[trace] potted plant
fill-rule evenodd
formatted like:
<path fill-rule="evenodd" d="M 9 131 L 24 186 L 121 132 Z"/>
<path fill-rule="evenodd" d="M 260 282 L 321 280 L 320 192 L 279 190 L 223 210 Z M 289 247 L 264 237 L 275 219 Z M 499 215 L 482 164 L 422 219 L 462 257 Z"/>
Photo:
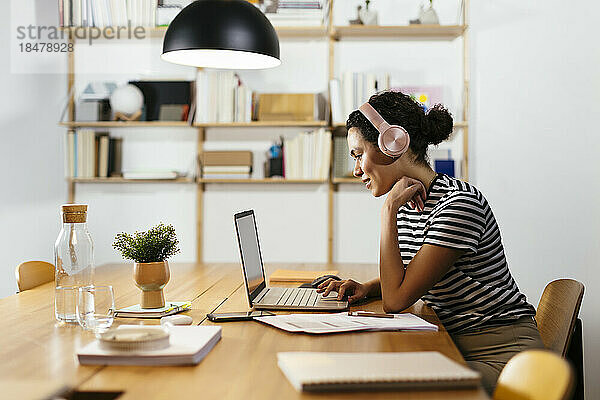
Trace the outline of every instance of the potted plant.
<path fill-rule="evenodd" d="M 120 251 L 123 258 L 134 261 L 134 280 L 136 284 L 142 291 L 142 296 L 140 304 L 142 309 L 165 307 L 163 289 L 171 277 L 167 259 L 180 251 L 178 247 L 179 242 L 176 237 L 175 230 L 172 225 L 165 225 L 161 223 L 145 232 L 136 232 L 132 235 L 127 233 L 118 233 L 113 244 L 113 248 Z"/>

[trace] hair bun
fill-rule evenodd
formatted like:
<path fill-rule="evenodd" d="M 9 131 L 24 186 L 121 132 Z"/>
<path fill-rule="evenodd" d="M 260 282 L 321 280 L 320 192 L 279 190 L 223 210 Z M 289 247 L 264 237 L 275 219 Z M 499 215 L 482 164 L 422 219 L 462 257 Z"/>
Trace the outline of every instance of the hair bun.
<path fill-rule="evenodd" d="M 451 115 L 445 107 L 440 104 L 436 104 L 425 113 L 425 119 L 427 128 L 425 133 L 428 143 L 436 145 L 446 140 L 451 134 L 453 130 L 453 120 Z"/>

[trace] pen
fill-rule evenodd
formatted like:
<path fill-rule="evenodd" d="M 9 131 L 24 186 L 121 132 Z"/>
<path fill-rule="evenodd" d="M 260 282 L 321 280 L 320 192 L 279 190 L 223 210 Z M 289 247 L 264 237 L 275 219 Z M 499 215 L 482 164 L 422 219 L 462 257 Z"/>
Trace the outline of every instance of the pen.
<path fill-rule="evenodd" d="M 372 317 L 381 318 L 394 318 L 396 317 L 392 314 L 385 314 L 377 313 L 356 311 L 356 312 L 349 311 L 348 314 L 350 316 Z"/>

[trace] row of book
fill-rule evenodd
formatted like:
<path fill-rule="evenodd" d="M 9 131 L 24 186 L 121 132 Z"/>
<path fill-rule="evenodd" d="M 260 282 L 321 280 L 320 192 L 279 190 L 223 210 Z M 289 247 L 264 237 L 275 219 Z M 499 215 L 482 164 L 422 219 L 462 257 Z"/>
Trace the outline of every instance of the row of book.
<path fill-rule="evenodd" d="M 357 109 L 374 94 L 380 91 L 386 90 L 390 88 L 390 76 L 387 72 L 378 74 L 372 73 L 344 72 L 341 79 L 332 79 L 329 83 L 332 123 L 337 124 L 344 123 L 351 112 Z"/>
<path fill-rule="evenodd" d="M 59 0 L 59 20 L 60 26 L 67 27 L 73 26 L 90 27 L 125 26 L 143 26 L 152 27 L 156 25 L 158 0 Z"/>
<path fill-rule="evenodd" d="M 327 24 L 329 12 L 329 0 L 280 0 L 276 3 L 276 7 L 268 8 L 265 10 L 265 14 L 270 21 L 275 26 L 318 26 Z"/>
<path fill-rule="evenodd" d="M 68 131 L 65 143 L 65 176 L 71 178 L 87 178 L 98 177 L 121 176 L 122 144 L 122 139 L 110 137 L 107 132 L 96 132 L 90 129 L 81 129 L 77 131 Z"/>
<path fill-rule="evenodd" d="M 302 132 L 290 139 L 284 139 L 283 146 L 284 176 L 287 179 L 328 179 L 329 173 L 330 158 L 332 141 L 330 131 L 321 128 L 315 131 Z"/>
<path fill-rule="evenodd" d="M 252 90 L 242 82 L 238 75 L 232 71 L 206 70 L 198 70 L 195 85 L 195 122 L 199 123 L 222 122 L 249 122 L 253 120 L 254 103 Z"/>

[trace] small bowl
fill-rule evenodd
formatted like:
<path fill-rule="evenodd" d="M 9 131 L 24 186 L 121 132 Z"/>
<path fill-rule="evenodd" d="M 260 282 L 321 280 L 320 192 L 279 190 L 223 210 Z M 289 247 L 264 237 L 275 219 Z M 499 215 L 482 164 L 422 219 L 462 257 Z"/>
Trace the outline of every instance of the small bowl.
<path fill-rule="evenodd" d="M 117 351 L 147 351 L 160 350 L 169 347 L 169 332 L 165 329 L 161 327 L 147 327 L 142 326 L 138 327 L 131 327 L 116 329 L 112 329 L 96 335 L 101 349 Z"/>

